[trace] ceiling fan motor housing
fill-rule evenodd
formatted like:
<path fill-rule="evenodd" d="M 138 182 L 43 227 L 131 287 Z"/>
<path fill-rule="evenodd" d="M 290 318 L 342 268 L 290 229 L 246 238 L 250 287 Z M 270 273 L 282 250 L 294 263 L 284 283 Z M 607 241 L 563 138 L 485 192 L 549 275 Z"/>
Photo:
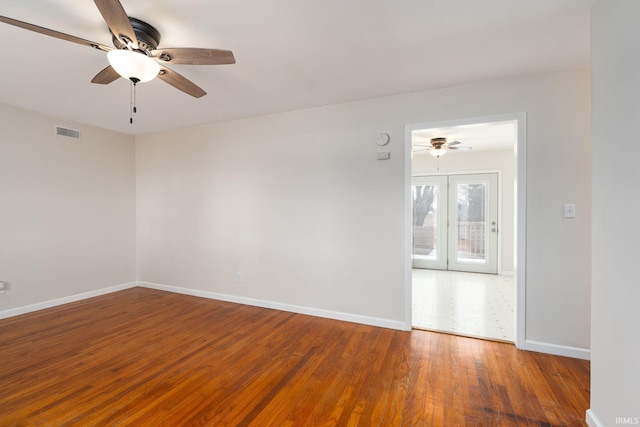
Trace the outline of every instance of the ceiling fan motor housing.
<path fill-rule="evenodd" d="M 129 17 L 130 22 L 134 31 L 138 43 L 139 49 L 145 52 L 149 52 L 156 49 L 160 42 L 161 38 L 161 33 L 151 25 L 137 18 Z M 128 48 L 127 44 L 122 41 L 119 37 L 112 33 L 114 46 L 118 49 L 124 49 Z"/>
<path fill-rule="evenodd" d="M 441 146 L 445 146 L 447 142 L 447 139 L 443 137 L 440 137 L 436 138 L 432 138 L 431 141 L 431 145 L 435 148 L 437 149 L 443 147 Z"/>

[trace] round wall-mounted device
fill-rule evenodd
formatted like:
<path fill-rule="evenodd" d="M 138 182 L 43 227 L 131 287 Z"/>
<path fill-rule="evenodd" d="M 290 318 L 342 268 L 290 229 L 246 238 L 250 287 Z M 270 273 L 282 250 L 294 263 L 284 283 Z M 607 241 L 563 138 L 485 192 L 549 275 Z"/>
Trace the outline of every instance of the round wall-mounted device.
<path fill-rule="evenodd" d="M 389 143 L 390 139 L 390 136 L 386 133 L 379 133 L 376 138 L 376 142 L 379 146 L 383 146 Z"/>

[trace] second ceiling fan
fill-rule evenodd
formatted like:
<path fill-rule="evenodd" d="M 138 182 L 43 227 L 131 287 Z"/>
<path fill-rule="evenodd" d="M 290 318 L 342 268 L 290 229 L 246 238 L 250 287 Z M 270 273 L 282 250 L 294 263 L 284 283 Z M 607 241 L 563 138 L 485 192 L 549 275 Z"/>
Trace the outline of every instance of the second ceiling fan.
<path fill-rule="evenodd" d="M 431 138 L 430 143 L 414 143 L 414 146 L 423 147 L 415 150 L 416 151 L 429 151 L 432 156 L 436 157 L 440 157 L 445 154 L 449 150 L 471 150 L 471 147 L 455 147 L 462 143 L 459 141 L 455 141 L 447 142 L 447 138 L 441 137 Z"/>

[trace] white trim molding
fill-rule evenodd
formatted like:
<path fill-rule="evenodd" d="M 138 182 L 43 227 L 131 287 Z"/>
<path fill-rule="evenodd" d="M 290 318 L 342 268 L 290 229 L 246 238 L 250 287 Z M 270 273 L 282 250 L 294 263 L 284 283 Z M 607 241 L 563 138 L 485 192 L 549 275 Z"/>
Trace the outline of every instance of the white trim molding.
<path fill-rule="evenodd" d="M 0 311 L 0 319 L 7 318 L 57 306 L 90 298 L 115 292 L 131 288 L 138 286 L 136 281 L 95 290 L 72 295 L 42 302 L 6 310 Z"/>
<path fill-rule="evenodd" d="M 515 249 L 514 270 L 516 285 L 516 293 L 515 344 L 517 348 L 523 348 L 526 337 L 526 253 L 527 245 L 526 241 L 527 231 L 526 220 L 527 202 L 526 190 L 527 172 L 526 167 L 527 161 L 526 157 L 527 135 L 527 118 L 526 113 L 518 113 L 512 116 L 517 122 L 517 141 L 514 148 L 514 158 L 516 164 L 515 173 L 516 178 L 515 213 L 514 217 L 515 221 Z"/>
<path fill-rule="evenodd" d="M 315 308 L 288 304 L 245 297 L 193 289 L 183 287 L 146 282 L 138 282 L 137 286 L 153 289 L 177 293 L 222 301 L 278 310 L 350 322 L 392 329 L 399 330 L 407 330 L 405 322 L 359 315 Z"/>
<path fill-rule="evenodd" d="M 590 360 L 590 349 L 584 348 L 553 344 L 529 340 L 525 340 L 524 350 L 550 354 L 586 360 Z"/>
<path fill-rule="evenodd" d="M 601 423 L 597 416 L 595 414 L 592 410 L 593 409 L 588 409 L 586 412 L 586 417 L 585 421 L 589 427 L 605 427 L 603 423 Z"/>

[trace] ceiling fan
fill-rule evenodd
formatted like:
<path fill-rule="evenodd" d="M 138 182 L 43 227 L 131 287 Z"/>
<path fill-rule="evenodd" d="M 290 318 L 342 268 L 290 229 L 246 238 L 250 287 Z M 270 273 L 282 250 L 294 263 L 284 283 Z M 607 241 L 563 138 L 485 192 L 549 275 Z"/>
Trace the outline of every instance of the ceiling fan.
<path fill-rule="evenodd" d="M 414 143 L 414 146 L 421 147 L 425 148 L 418 148 L 414 151 L 422 151 L 426 150 L 430 152 L 434 157 L 440 157 L 445 154 L 449 150 L 471 150 L 471 147 L 454 147 L 462 143 L 459 141 L 455 141 L 447 142 L 447 138 L 441 137 L 431 138 L 428 146 L 426 143 L 421 144 L 419 143 Z"/>
<path fill-rule="evenodd" d="M 122 77 L 131 80 L 134 85 L 157 77 L 181 91 L 197 98 L 207 95 L 204 90 L 186 78 L 165 66 L 173 64 L 208 65 L 235 64 L 233 52 L 225 50 L 197 48 L 158 48 L 161 35 L 152 25 L 127 15 L 119 0 L 94 0 L 111 33 L 115 49 L 101 44 L 0 15 L 0 21 L 12 25 L 49 36 L 76 43 L 107 52 L 110 65 L 98 73 L 90 82 L 100 84 L 108 84 Z"/>

